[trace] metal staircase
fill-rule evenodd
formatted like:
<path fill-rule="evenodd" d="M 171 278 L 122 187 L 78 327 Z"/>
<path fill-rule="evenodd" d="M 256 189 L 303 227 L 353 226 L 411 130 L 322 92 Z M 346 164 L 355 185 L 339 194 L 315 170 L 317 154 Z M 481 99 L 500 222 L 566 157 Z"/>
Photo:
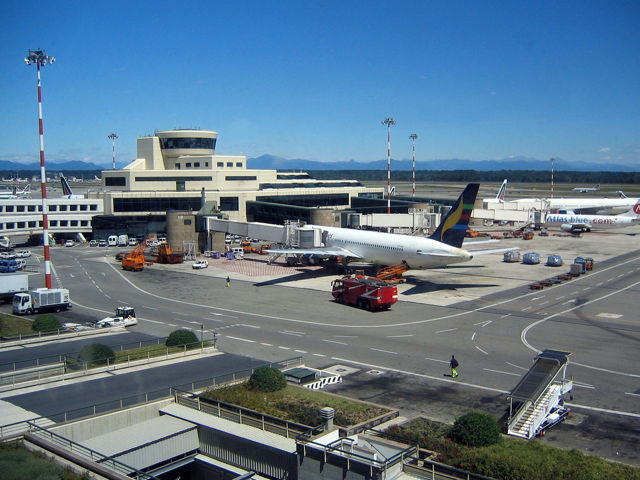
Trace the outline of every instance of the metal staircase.
<path fill-rule="evenodd" d="M 561 416 L 555 413 L 561 410 L 564 416 L 560 420 L 564 419 L 568 411 L 562 407 L 564 395 L 572 390 L 572 381 L 565 380 L 566 367 L 570 353 L 546 350 L 535 358 L 535 363 L 510 394 L 510 413 L 507 434 L 528 439 L 532 438 L 554 423 L 550 419 L 552 414 L 554 419 Z M 562 371 L 562 379 L 556 379 Z"/>

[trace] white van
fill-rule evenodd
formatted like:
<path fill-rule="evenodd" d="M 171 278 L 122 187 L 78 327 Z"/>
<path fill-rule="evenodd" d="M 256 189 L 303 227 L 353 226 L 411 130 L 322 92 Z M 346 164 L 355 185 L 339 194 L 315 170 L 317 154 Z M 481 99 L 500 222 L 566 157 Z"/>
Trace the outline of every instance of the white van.
<path fill-rule="evenodd" d="M 109 237 L 108 235 L 107 242 L 108 246 L 117 246 L 118 242 L 118 236 L 114 235 L 110 235 Z"/>
<path fill-rule="evenodd" d="M 129 238 L 128 235 L 124 234 L 118 236 L 118 246 L 119 246 L 123 247 L 128 245 Z"/>

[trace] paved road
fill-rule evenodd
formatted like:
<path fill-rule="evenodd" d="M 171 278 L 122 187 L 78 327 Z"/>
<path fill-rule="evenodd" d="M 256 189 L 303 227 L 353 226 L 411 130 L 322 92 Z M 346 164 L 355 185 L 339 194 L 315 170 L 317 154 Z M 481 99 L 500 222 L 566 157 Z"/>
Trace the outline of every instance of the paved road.
<path fill-rule="evenodd" d="M 74 309 L 69 318 L 95 318 L 111 312 L 119 303 L 135 305 L 140 324 L 132 330 L 162 336 L 179 327 L 218 332 L 221 350 L 271 361 L 302 355 L 308 365 L 323 368 L 342 364 L 357 368 L 357 373 L 346 375 L 344 384 L 333 389 L 396 407 L 411 414 L 423 414 L 448 421 L 472 406 L 502 414 L 506 406 L 505 395 L 529 368 L 537 350 L 549 348 L 572 352 L 569 374 L 576 379 L 573 403 L 578 434 L 563 426 L 555 430 L 563 445 L 574 445 L 586 451 L 598 444 L 596 436 L 609 441 L 606 456 L 622 451 L 622 460 L 639 464 L 634 443 L 640 438 L 639 366 L 636 360 L 640 328 L 635 309 L 640 275 L 640 252 L 634 251 L 598 264 L 595 271 L 579 279 L 537 292 L 520 287 L 447 307 L 403 300 L 391 310 L 374 314 L 331 302 L 331 296 L 310 288 L 296 288 L 277 282 L 232 281 L 231 288 L 224 287 L 224 273 L 219 276 L 168 269 L 150 268 L 138 273 L 122 272 L 110 258 L 101 257 L 94 248 L 53 249 L 57 279 L 73 292 Z M 445 375 L 452 352 L 461 360 L 461 377 L 454 383 Z"/>

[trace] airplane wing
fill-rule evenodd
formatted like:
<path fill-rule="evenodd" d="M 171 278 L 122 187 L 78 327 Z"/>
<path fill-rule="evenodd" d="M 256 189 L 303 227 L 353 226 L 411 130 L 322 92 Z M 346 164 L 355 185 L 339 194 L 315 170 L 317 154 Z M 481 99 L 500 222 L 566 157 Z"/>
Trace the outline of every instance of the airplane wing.
<path fill-rule="evenodd" d="M 311 255 L 321 257 L 341 257 L 360 258 L 360 256 L 346 249 L 338 247 L 317 247 L 319 248 L 297 249 L 269 249 L 267 252 L 275 254 Z"/>
<path fill-rule="evenodd" d="M 506 247 L 490 249 L 486 249 L 468 250 L 468 252 L 474 256 L 479 255 L 492 254 L 497 253 L 501 253 L 514 250 L 518 250 L 521 248 L 516 246 L 517 247 Z"/>

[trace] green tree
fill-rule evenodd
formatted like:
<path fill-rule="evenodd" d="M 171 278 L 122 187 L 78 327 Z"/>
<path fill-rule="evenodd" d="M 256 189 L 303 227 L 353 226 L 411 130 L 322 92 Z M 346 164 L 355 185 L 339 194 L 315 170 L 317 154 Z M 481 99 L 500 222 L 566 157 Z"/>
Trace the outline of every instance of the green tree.
<path fill-rule="evenodd" d="M 455 442 L 468 446 L 477 447 L 492 445 L 501 441 L 500 427 L 495 419 L 491 416 L 487 414 L 479 412 L 470 412 L 458 418 L 452 428 L 450 435 Z"/>
<path fill-rule="evenodd" d="M 266 392 L 272 392 L 280 390 L 286 387 L 287 383 L 285 376 L 280 370 L 267 366 L 263 366 L 254 371 L 250 378 L 248 383 L 250 388 Z"/>
<path fill-rule="evenodd" d="M 51 314 L 44 314 L 37 316 L 32 325 L 32 329 L 35 331 L 41 331 L 56 330 L 61 328 L 61 324 L 55 316 Z"/>
<path fill-rule="evenodd" d="M 180 346 L 193 344 L 199 342 L 194 332 L 188 330 L 180 329 L 172 332 L 168 337 L 165 343 L 166 347 L 176 346 Z"/>
<path fill-rule="evenodd" d="M 112 364 L 115 360 L 115 353 L 109 346 L 97 343 L 92 343 L 84 346 L 81 350 L 78 356 L 78 360 L 81 364 L 86 363 L 88 367 Z"/>

